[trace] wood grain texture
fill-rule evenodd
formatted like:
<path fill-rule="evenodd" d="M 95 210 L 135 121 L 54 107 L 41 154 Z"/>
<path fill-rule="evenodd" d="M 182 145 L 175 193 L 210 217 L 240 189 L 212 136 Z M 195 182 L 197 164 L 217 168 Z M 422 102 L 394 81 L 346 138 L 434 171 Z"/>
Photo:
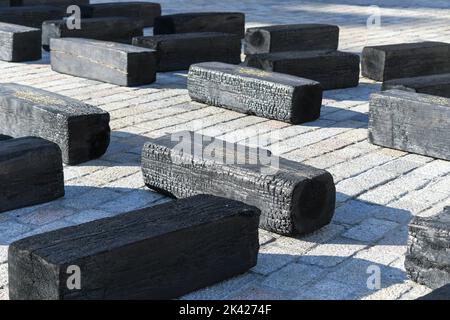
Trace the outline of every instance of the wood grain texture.
<path fill-rule="evenodd" d="M 425 76 L 406 78 L 396 79 L 385 81 L 382 86 L 382 90 L 387 90 L 396 89 L 421 93 L 445 97 L 450 98 L 450 72 L 445 74 L 440 74 Z"/>
<path fill-rule="evenodd" d="M 0 22 L 0 60 L 12 62 L 18 62 L 38 60 L 41 59 L 41 30 L 36 28 L 32 28 L 24 26 Z"/>
<path fill-rule="evenodd" d="M 77 164 L 97 158 L 104 154 L 108 147 L 110 139 L 109 114 L 98 108 L 67 97 L 27 86 L 16 84 L 1 84 L 0 89 L 0 133 L 15 137 L 36 136 L 55 142 L 61 148 L 63 161 L 68 164 Z"/>
<path fill-rule="evenodd" d="M 369 141 L 374 144 L 390 148 L 396 149 L 442 159 L 446 160 L 450 160 L 450 99 L 441 97 L 398 90 L 390 90 L 372 94 L 370 102 L 369 121 Z"/>
<path fill-rule="evenodd" d="M 246 272 L 256 264 L 259 247 L 258 238 L 258 224 L 259 210 L 240 202 L 204 195 L 200 195 L 91 222 L 38 235 L 12 243 L 9 248 L 9 299 L 171 299 L 240 274 Z M 66 285 L 69 275 L 65 272 L 70 265 L 79 266 L 81 273 L 81 289 L 69 290 Z"/>
<path fill-rule="evenodd" d="M 405 267 L 409 277 L 414 281 L 434 289 L 450 283 L 450 207 L 446 207 L 442 213 L 431 217 L 414 217 L 409 226 L 408 248 L 405 261 Z"/>
<path fill-rule="evenodd" d="M 259 208 L 262 213 L 260 225 L 264 229 L 286 235 L 305 234 L 316 230 L 329 223 L 333 215 L 335 206 L 335 188 L 332 176 L 328 172 L 281 158 L 278 163 L 266 161 L 261 157 L 268 154 L 266 150 L 249 148 L 242 145 L 230 144 L 226 149 L 222 140 L 195 134 L 185 131 L 174 135 L 182 138 L 182 146 L 187 143 L 187 147 L 180 150 L 178 140 L 172 142 L 170 134 L 144 144 L 142 154 L 142 170 L 145 184 L 150 188 L 174 197 L 183 198 L 199 194 L 209 194 L 241 201 Z M 211 157 L 211 146 L 218 146 L 215 151 L 215 156 Z"/>
<path fill-rule="evenodd" d="M 236 34 L 241 38 L 244 38 L 245 28 L 245 14 L 238 12 L 198 12 L 196 13 L 187 13 L 168 15 L 164 15 L 155 19 L 154 32 L 155 35 L 164 34 L 183 33 L 202 32 L 216 32 Z"/>
<path fill-rule="evenodd" d="M 417 43 L 407 43 L 390 45 L 374 46 L 368 46 L 363 49 L 361 65 L 363 76 L 379 81 L 385 81 L 393 79 L 412 77 L 436 74 L 450 73 L 450 44 L 439 42 L 419 42 Z"/>
<path fill-rule="evenodd" d="M 91 4 L 83 7 L 86 11 L 90 12 L 91 17 L 95 18 L 119 16 L 131 18 L 141 25 L 141 27 L 153 27 L 155 18 L 161 16 L 161 6 L 159 3 L 145 2 L 113 2 L 109 3 L 101 3 Z"/>
<path fill-rule="evenodd" d="M 358 85 L 359 81 L 359 56 L 355 54 L 337 51 L 323 50 L 317 51 L 298 51 L 280 52 L 263 54 L 247 55 L 245 63 L 248 66 L 270 71 L 288 74 L 313 80 L 320 82 L 324 90 L 354 87 Z"/>
<path fill-rule="evenodd" d="M 10 23 L 25 26 L 37 28 L 41 28 L 43 22 L 47 20 L 57 20 L 62 18 L 68 15 L 65 7 L 57 6 L 44 5 L 42 6 L 30 6 L 10 7 L 0 8 L 0 22 Z"/>
<path fill-rule="evenodd" d="M 286 25 L 280 25 L 256 27 L 247 29 L 245 34 L 244 49 L 244 54 L 254 54 L 289 51 L 327 50 L 337 50 L 339 39 L 339 27 L 335 25 L 321 24 L 288 24 Z"/>
<path fill-rule="evenodd" d="M 318 82 L 288 75 L 263 71 L 257 69 L 214 62 L 209 62 L 192 65 L 189 71 L 187 86 L 190 97 L 196 101 L 240 112 L 296 124 L 312 121 L 319 118 L 322 101 L 322 87 Z"/>
<path fill-rule="evenodd" d="M 198 33 L 187 33 L 137 37 L 133 39 L 133 45 L 152 49 L 156 51 L 157 67 L 157 71 L 166 71 L 187 70 L 192 64 L 201 62 L 214 61 L 235 64 L 241 63 L 241 40 L 238 36 L 231 34 L 212 32 L 200 32 Z"/>
<path fill-rule="evenodd" d="M 32 137 L 24 137 L 26 138 L 11 139 L 0 141 L 0 212 L 11 210 L 47 202 L 58 198 L 64 196 L 64 188 L 63 169 L 61 155 L 61 151 L 57 145 L 49 141 L 40 138 Z"/>
<path fill-rule="evenodd" d="M 104 41 L 79 38 L 62 38 L 60 39 L 51 39 L 50 43 L 51 51 L 51 66 L 54 71 L 71 75 L 105 82 L 123 86 L 138 86 L 153 83 L 156 79 L 156 62 L 155 51 L 130 45 Z"/>
<path fill-rule="evenodd" d="M 418 300 L 450 300 L 450 283 L 439 288 L 434 290 L 430 293 L 417 299 Z"/>

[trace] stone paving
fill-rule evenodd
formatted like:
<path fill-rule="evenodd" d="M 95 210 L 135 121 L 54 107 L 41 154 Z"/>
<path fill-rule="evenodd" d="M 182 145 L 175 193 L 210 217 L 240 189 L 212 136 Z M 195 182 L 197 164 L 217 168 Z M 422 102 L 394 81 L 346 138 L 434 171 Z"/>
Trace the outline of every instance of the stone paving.
<path fill-rule="evenodd" d="M 329 170 L 334 175 L 338 193 L 335 217 L 330 225 L 315 233 L 301 238 L 288 238 L 260 230 L 261 247 L 258 265 L 246 274 L 188 295 L 187 299 L 415 299 L 430 290 L 407 280 L 403 264 L 407 238 L 407 224 L 413 215 L 434 215 L 450 204 L 450 162 L 383 148 L 369 144 L 367 140 L 368 95 L 380 89 L 380 84 L 361 77 L 360 87 L 325 92 L 321 120 L 296 126 L 190 102 L 185 86 L 186 72 L 160 73 L 155 84 L 138 88 L 126 88 L 51 72 L 47 54 L 41 61 L 22 64 L 0 62 L 0 82 L 15 82 L 33 86 L 69 96 L 100 107 L 111 113 L 112 140 L 108 152 L 100 159 L 79 165 L 65 167 L 66 197 L 53 202 L 0 214 L 0 299 L 8 299 L 7 248 L 12 241 L 34 234 L 114 215 L 126 211 L 170 200 L 145 188 L 141 177 L 139 165 L 140 149 L 146 139 L 185 129 L 192 129 L 233 141 L 239 140 L 240 134 L 249 130 L 274 137 L 266 147 L 287 158 Z M 248 27 L 264 24 L 318 22 L 337 24 L 341 27 L 340 50 L 360 53 L 363 46 L 424 40 L 450 41 L 450 6 L 448 1 L 406 0 L 389 1 L 347 0 L 287 1 L 254 0 L 202 1 L 162 0 L 163 12 L 227 10 L 246 12 Z M 376 270 L 381 273 L 381 289 L 366 285 Z M 380 13 L 381 25 L 367 27 L 367 18 Z"/>

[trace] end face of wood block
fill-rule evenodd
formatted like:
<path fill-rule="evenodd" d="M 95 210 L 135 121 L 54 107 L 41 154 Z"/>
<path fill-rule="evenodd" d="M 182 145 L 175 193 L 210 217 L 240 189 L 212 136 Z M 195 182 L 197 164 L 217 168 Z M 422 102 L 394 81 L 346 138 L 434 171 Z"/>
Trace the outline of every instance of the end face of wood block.
<path fill-rule="evenodd" d="M 279 25 L 248 28 L 245 35 L 244 50 L 245 54 L 255 54 L 276 52 L 291 51 L 329 50 L 337 50 L 339 39 L 339 27 L 335 25 L 319 24 L 288 24 L 286 25 Z"/>
<path fill-rule="evenodd" d="M 206 62 L 191 66 L 188 76 L 188 90 L 192 100 L 245 113 L 296 124 L 313 121 L 319 118 L 322 101 L 322 87 L 318 82 L 284 74 L 264 71 L 258 69 L 215 62 Z"/>
<path fill-rule="evenodd" d="M 142 48 L 130 45 L 104 41 L 79 38 L 63 38 L 59 39 L 51 39 L 50 43 L 51 51 L 51 62 L 52 70 L 62 73 L 89 79 L 101 81 L 123 86 L 138 86 L 153 83 L 156 79 L 156 62 L 155 51 L 150 49 Z"/>
<path fill-rule="evenodd" d="M 10 139 L 4 140 L 0 142 L 0 186 L 0 212 L 11 210 L 47 202 L 58 198 L 64 196 L 64 184 L 62 160 L 60 148 L 54 143 L 37 137 L 24 137 L 26 138 Z"/>
<path fill-rule="evenodd" d="M 164 34 L 201 32 L 217 32 L 237 34 L 240 38 L 244 38 L 245 28 L 245 14 L 238 12 L 201 12 L 199 13 L 187 13 L 168 15 L 164 15 L 155 19 L 154 32 L 155 35 Z"/>
<path fill-rule="evenodd" d="M 227 197 L 259 208 L 262 213 L 259 226 L 267 230 L 286 235 L 311 233 L 329 223 L 334 213 L 336 192 L 332 176 L 326 171 L 274 156 L 266 150 L 231 143 L 227 144 L 222 140 L 185 131 L 152 140 L 144 145 L 142 153 L 142 169 L 144 181 L 149 188 L 177 198 L 183 198 L 199 194 L 208 194 Z"/>
<path fill-rule="evenodd" d="M 12 62 L 18 62 L 38 60 L 41 59 L 41 30 L 36 28 L 32 28 L 24 26 L 0 22 L 0 60 Z"/>
<path fill-rule="evenodd" d="M 389 90 L 378 93 L 372 94 L 370 102 L 369 119 L 369 141 L 374 144 L 386 147 L 419 154 L 446 160 L 450 160 L 450 99 L 441 97 L 398 90 Z"/>
<path fill-rule="evenodd" d="M 450 72 L 445 74 L 440 74 L 425 76 L 406 78 L 396 79 L 390 80 L 383 82 L 382 89 L 383 91 L 395 89 L 408 91 L 450 98 Z"/>
<path fill-rule="evenodd" d="M 368 78 L 379 81 L 385 81 L 395 79 L 437 74 L 450 73 L 450 43 L 426 41 L 428 42 L 408 43 L 377 46 L 371 46 L 363 48 L 361 65 L 362 71 L 362 75 Z"/>
<path fill-rule="evenodd" d="M 243 273 L 256 265 L 259 248 L 258 233 L 258 219 L 260 212 L 257 208 L 232 200 L 204 195 L 194 197 L 142 209 L 103 219 L 26 238 L 13 243 L 9 246 L 9 281 L 10 299 L 58 299 L 62 300 L 79 299 L 172 299 Z M 72 272 L 67 272 L 70 267 L 79 271 L 79 288 L 70 287 Z"/>
<path fill-rule="evenodd" d="M 0 89 L 0 132 L 14 137 L 37 136 L 55 142 L 61 149 L 64 163 L 72 165 L 88 161 L 99 157 L 105 153 L 109 145 L 110 137 L 109 114 L 101 109 L 64 96 L 27 86 L 15 84 L 1 84 Z"/>
<path fill-rule="evenodd" d="M 187 70 L 192 64 L 210 61 L 214 61 L 233 64 L 239 64 L 241 61 L 241 40 L 237 35 L 214 32 L 199 32 L 197 33 L 189 33 L 136 37 L 133 40 L 133 45 L 156 50 L 157 67 L 157 71 L 166 71 Z"/>
<path fill-rule="evenodd" d="M 336 89 L 354 87 L 359 84 L 359 56 L 355 54 L 338 51 L 321 50 L 319 51 L 298 51 L 280 52 L 250 55 L 246 56 L 245 64 L 250 67 L 258 68 L 264 70 L 288 74 L 313 80 L 320 82 L 324 90 Z"/>

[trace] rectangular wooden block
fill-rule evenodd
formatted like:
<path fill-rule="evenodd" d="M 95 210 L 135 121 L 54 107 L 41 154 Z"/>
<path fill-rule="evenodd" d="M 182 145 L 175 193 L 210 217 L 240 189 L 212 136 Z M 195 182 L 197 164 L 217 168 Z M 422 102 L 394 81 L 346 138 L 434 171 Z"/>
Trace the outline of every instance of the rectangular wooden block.
<path fill-rule="evenodd" d="M 23 239 L 11 244 L 9 248 L 9 299 L 44 299 L 48 300 L 97 299 L 172 299 L 243 273 L 256 265 L 259 247 L 258 238 L 258 224 L 259 210 L 240 202 L 204 195 L 203 195 L 138 210 L 120 215 L 46 233 Z M 71 272 L 67 273 L 69 266 L 76 266 L 80 276 L 80 288 L 71 290 L 66 286 L 70 281 Z"/>
<path fill-rule="evenodd" d="M 51 64 L 52 70 L 71 75 L 105 82 L 123 86 L 138 86 L 153 83 L 156 79 L 156 64 L 155 51 L 130 45 L 104 41 L 78 38 L 63 38 L 61 39 L 51 39 L 50 43 L 51 51 Z"/>
<path fill-rule="evenodd" d="M 201 32 L 197 33 L 187 33 L 137 37 L 133 39 L 133 45 L 152 49 L 156 51 L 157 67 L 157 71 L 164 71 L 188 70 L 191 64 L 209 61 L 215 61 L 234 64 L 239 64 L 241 61 L 241 39 L 237 36 L 233 34 L 210 32 Z"/>
<path fill-rule="evenodd" d="M 155 35 L 162 34 L 185 33 L 198 32 L 213 32 L 230 33 L 235 34 L 242 38 L 244 37 L 245 27 L 245 14 L 238 12 L 197 12 L 195 13 L 186 13 L 160 16 L 155 19 L 154 32 Z"/>
<path fill-rule="evenodd" d="M 42 44 L 45 50 L 50 50 L 50 38 L 65 38 L 69 37 L 76 38 L 87 38 L 92 39 L 126 43 L 131 44 L 133 37 L 141 36 L 143 35 L 143 31 L 142 27 L 138 21 L 129 18 L 121 17 L 109 17 L 105 18 L 86 18 L 81 20 L 81 29 L 68 29 L 66 20 L 57 20 L 45 21 L 42 26 Z"/>
<path fill-rule="evenodd" d="M 312 232 L 329 223 L 333 215 L 335 206 L 335 188 L 332 176 L 328 172 L 275 156 L 268 157 L 268 150 L 251 148 L 231 143 L 227 144 L 221 140 L 186 131 L 152 140 L 144 145 L 142 153 L 142 170 L 145 184 L 150 188 L 162 193 L 179 198 L 183 198 L 199 194 L 209 194 L 237 200 L 258 207 L 262 213 L 260 225 L 264 229 L 286 235 L 303 234 Z"/>
<path fill-rule="evenodd" d="M 68 16 L 66 12 L 66 8 L 58 6 L 42 5 L 44 6 L 30 6 L 10 7 L 0 8 L 0 22 L 10 23 L 25 26 L 36 28 L 41 28 L 43 22 L 47 20 L 56 20 Z"/>
<path fill-rule="evenodd" d="M 30 6 L 51 5 L 58 5 L 68 7 L 66 6 L 75 5 L 85 5 L 89 4 L 89 0 L 0 0 L 0 7 L 2 2 L 3 3 L 7 6 Z"/>
<path fill-rule="evenodd" d="M 109 3 L 100 3 L 92 4 L 83 7 L 88 10 L 93 18 L 106 17 L 119 16 L 131 18 L 137 22 L 143 27 L 153 27 L 155 18 L 161 16 L 161 6 L 159 3 L 145 2 L 113 2 Z"/>
<path fill-rule="evenodd" d="M 408 249 L 405 260 L 405 268 L 409 277 L 414 281 L 429 287 L 435 289 L 450 283 L 450 207 L 446 207 L 443 212 L 437 215 L 429 217 L 415 217 L 409 225 Z"/>
<path fill-rule="evenodd" d="M 379 81 L 436 74 L 450 73 L 450 44 L 441 42 L 420 42 L 416 43 L 407 43 L 377 46 L 368 46 L 363 49 L 361 65 L 363 76 Z"/>
<path fill-rule="evenodd" d="M 441 97 L 398 90 L 390 90 L 372 94 L 370 102 L 369 121 L 369 139 L 371 143 L 382 146 L 446 160 L 450 160 L 450 99 Z"/>
<path fill-rule="evenodd" d="M 64 196 L 64 188 L 63 169 L 61 157 L 61 151 L 57 145 L 49 141 L 35 137 L 24 137 L 26 138 L 11 139 L 0 141 L 0 212 L 11 210 L 47 202 L 58 198 Z"/>
<path fill-rule="evenodd" d="M 77 164 L 97 158 L 104 154 L 108 147 L 110 139 L 109 114 L 101 109 L 61 95 L 19 84 L 0 84 L 0 133 L 15 137 L 36 136 L 55 142 L 61 148 L 63 161 L 68 164 Z"/>
<path fill-rule="evenodd" d="M 293 76 L 277 73 L 264 71 L 257 69 L 214 62 L 207 62 L 193 65 L 189 70 L 187 86 L 190 97 L 196 101 L 240 112 L 296 124 L 312 121 L 319 118 L 322 101 L 322 87 L 318 82 Z"/>
<path fill-rule="evenodd" d="M 288 74 L 314 80 L 320 82 L 324 90 L 345 88 L 357 86 L 359 82 L 359 56 L 355 54 L 345 52 L 324 50 L 326 51 L 295 51 L 248 55 L 246 58 L 246 65 L 264 70 Z"/>
<path fill-rule="evenodd" d="M 41 30 L 36 28 L 32 28 L 24 26 L 0 22 L 0 60 L 15 62 L 39 60 L 41 57 Z"/>
<path fill-rule="evenodd" d="M 440 74 L 425 76 L 406 78 L 396 79 L 385 81 L 382 86 L 382 90 L 387 90 L 396 89 L 409 91 L 439 96 L 450 98 L 450 72 L 445 74 Z"/>
<path fill-rule="evenodd" d="M 255 54 L 276 52 L 291 51 L 329 50 L 337 50 L 339 39 L 339 27 L 335 25 L 321 24 L 288 24 L 284 25 L 279 25 L 258 27 L 248 28 L 245 33 L 244 50 L 245 54 Z"/>

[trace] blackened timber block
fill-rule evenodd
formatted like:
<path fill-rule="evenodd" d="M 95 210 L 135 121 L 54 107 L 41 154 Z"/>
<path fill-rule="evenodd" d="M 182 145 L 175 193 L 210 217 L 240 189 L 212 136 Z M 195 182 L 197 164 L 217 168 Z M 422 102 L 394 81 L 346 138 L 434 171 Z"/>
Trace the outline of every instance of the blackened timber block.
<path fill-rule="evenodd" d="M 0 60 L 13 62 L 17 62 L 39 60 L 41 57 L 41 30 L 36 28 L 32 28 L 24 26 L 0 22 Z"/>
<path fill-rule="evenodd" d="M 0 133 L 14 137 L 37 136 L 55 142 L 61 148 L 63 161 L 70 165 L 82 163 L 99 157 L 104 154 L 108 147 L 110 139 L 109 114 L 101 109 L 61 95 L 23 85 L 13 84 L 0 84 Z"/>
<path fill-rule="evenodd" d="M 450 99 L 442 97 L 435 96 L 399 90 L 390 90 L 372 94 L 370 102 L 369 119 L 369 141 L 374 144 L 386 147 L 419 154 L 446 160 L 450 160 Z"/>
<path fill-rule="evenodd" d="M 405 266 L 408 276 L 414 281 L 434 289 L 450 283 L 450 207 L 446 207 L 443 212 L 437 215 L 429 217 L 415 217 L 409 225 L 408 248 L 405 261 Z"/>
<path fill-rule="evenodd" d="M 450 98 L 450 72 L 445 74 L 440 74 L 425 76 L 406 78 L 396 79 L 385 81 L 382 86 L 382 90 L 387 90 L 396 89 L 409 91 L 439 96 Z"/>
<path fill-rule="evenodd" d="M 185 33 L 198 32 L 217 32 L 237 34 L 240 38 L 244 38 L 245 26 L 245 14 L 238 12 L 203 12 L 199 13 L 186 13 L 160 16 L 155 19 L 154 32 L 155 35 L 162 34 Z"/>
<path fill-rule="evenodd" d="M 216 62 L 207 62 L 193 65 L 189 70 L 187 86 L 190 97 L 196 101 L 245 113 L 296 124 L 312 121 L 319 118 L 322 101 L 322 87 L 318 82 L 284 74 L 263 71 L 258 69 L 232 65 Z"/>
<path fill-rule="evenodd" d="M 89 0 L 5 0 L 10 3 L 11 6 L 28 6 L 49 5 L 56 5 L 63 6 L 67 7 L 71 5 L 85 5 L 89 4 Z"/>
<path fill-rule="evenodd" d="M 91 4 L 87 6 L 84 6 L 84 8 L 91 12 L 91 16 L 94 18 L 103 17 L 119 16 L 131 18 L 138 22 L 142 27 L 153 27 L 155 18 L 161 16 L 161 6 L 159 3 L 145 2 L 114 2 L 112 3 L 105 3 Z"/>
<path fill-rule="evenodd" d="M 295 51 L 248 55 L 246 58 L 246 66 L 259 68 L 264 70 L 288 74 L 314 80 L 320 82 L 322 86 L 325 90 L 353 87 L 357 86 L 359 82 L 359 56 L 355 54 L 337 51 Z"/>
<path fill-rule="evenodd" d="M 237 36 L 233 34 L 210 32 L 201 32 L 199 33 L 191 33 L 162 35 L 138 37 L 133 39 L 133 45 L 152 49 L 156 51 L 157 67 L 157 71 L 164 71 L 188 70 L 191 64 L 209 61 L 215 61 L 234 64 L 238 64 L 242 61 L 240 57 L 241 51 L 241 39 Z"/>
<path fill-rule="evenodd" d="M 260 226 L 264 229 L 286 235 L 302 234 L 312 232 L 329 223 L 333 215 L 335 206 L 335 187 L 332 176 L 326 171 L 274 156 L 266 150 L 252 148 L 232 143 L 227 144 L 221 140 L 186 131 L 160 137 L 145 144 L 142 153 L 142 170 L 145 184 L 150 188 L 176 198 L 184 198 L 199 194 L 209 194 L 237 200 L 258 207 L 262 212 Z"/>
<path fill-rule="evenodd" d="M 417 299 L 418 300 L 450 300 L 450 283 L 448 284 L 443 286 L 439 288 L 434 290 L 428 294 Z"/>
<path fill-rule="evenodd" d="M 78 38 L 63 38 L 59 39 L 51 39 L 50 43 L 51 53 L 51 62 L 52 70 L 71 75 L 105 82 L 123 86 L 135 86 L 144 85 L 152 83 L 156 80 L 156 62 L 155 51 L 130 45 L 104 41 Z"/>
<path fill-rule="evenodd" d="M 441 42 L 419 42 L 417 43 L 408 43 L 377 46 L 371 46 L 363 48 L 361 65 L 362 71 L 362 75 L 368 78 L 379 81 L 385 81 L 393 79 L 412 77 L 436 74 L 450 73 L 450 44 Z"/>
<path fill-rule="evenodd" d="M 339 36 L 339 27 L 335 25 L 321 24 L 289 24 L 285 25 L 279 25 L 248 28 L 245 34 L 244 50 L 245 54 L 255 54 L 276 52 L 289 51 L 324 50 L 335 50 L 338 48 Z"/>
<path fill-rule="evenodd" d="M 24 137 L 26 138 L 11 139 L 0 142 L 0 212 L 11 210 L 47 202 L 58 198 L 64 196 L 64 185 L 62 161 L 60 148 L 54 143 L 37 137 Z"/>
<path fill-rule="evenodd" d="M 50 38 L 64 38 L 68 37 L 77 38 L 85 38 L 117 42 L 122 42 L 131 44 L 133 37 L 142 36 L 143 32 L 142 26 L 135 20 L 123 17 L 110 17 L 106 18 L 87 18 L 81 20 L 81 29 L 68 29 L 66 20 L 61 20 L 45 21 L 42 26 L 42 44 L 45 50 L 50 50 Z"/>
<path fill-rule="evenodd" d="M 36 6 L 12 7 L 0 8 L 0 22 L 10 23 L 20 25 L 36 28 L 41 28 L 43 22 L 47 20 L 55 20 L 60 19 L 68 15 L 65 7 L 55 6 L 45 5 L 47 6 Z"/>
<path fill-rule="evenodd" d="M 256 265 L 259 247 L 258 238 L 258 220 L 260 212 L 257 208 L 236 201 L 205 195 L 200 195 L 103 219 L 26 238 L 13 243 L 9 246 L 9 299 L 67 300 L 82 299 L 172 299 L 243 273 Z M 80 273 L 80 289 L 70 290 L 67 285 L 70 275 L 66 272 L 70 266 L 78 266 Z"/>

